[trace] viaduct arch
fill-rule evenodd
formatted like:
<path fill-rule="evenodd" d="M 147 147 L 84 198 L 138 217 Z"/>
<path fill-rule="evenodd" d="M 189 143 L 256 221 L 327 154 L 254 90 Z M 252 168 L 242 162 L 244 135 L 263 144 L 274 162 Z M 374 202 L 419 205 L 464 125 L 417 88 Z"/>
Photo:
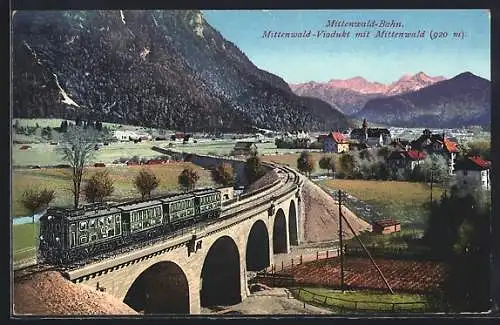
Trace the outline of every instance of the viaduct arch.
<path fill-rule="evenodd" d="M 261 220 L 257 220 L 253 225 L 249 233 L 247 241 L 246 250 L 246 266 L 248 271 L 259 271 L 269 266 L 270 266 L 270 253 L 269 236 L 266 224 Z"/>
<path fill-rule="evenodd" d="M 189 290 L 187 278 L 183 270 L 175 263 L 168 261 L 164 261 L 152 265 L 140 274 L 129 289 L 125 297 L 124 302 L 136 311 L 146 314 L 182 314 L 189 313 Z"/>
<path fill-rule="evenodd" d="M 274 254 L 288 252 L 290 245 L 296 244 L 297 213 L 299 204 L 297 195 L 299 188 L 295 188 L 278 198 L 253 206 L 230 218 L 221 220 L 204 228 L 149 246 L 80 267 L 66 272 L 66 277 L 76 283 L 82 283 L 95 288 L 100 288 L 126 303 L 134 309 L 149 314 L 200 314 L 202 306 L 227 305 L 238 303 L 249 295 L 247 271 L 257 271 L 274 264 Z M 274 214 L 269 208 L 274 205 Z"/>
<path fill-rule="evenodd" d="M 240 279 L 240 256 L 237 245 L 231 237 L 227 236 L 223 236 L 216 240 L 209 250 L 204 262 L 201 274 L 201 279 L 200 302 L 202 307 L 218 305 L 232 305 L 241 302 Z"/>

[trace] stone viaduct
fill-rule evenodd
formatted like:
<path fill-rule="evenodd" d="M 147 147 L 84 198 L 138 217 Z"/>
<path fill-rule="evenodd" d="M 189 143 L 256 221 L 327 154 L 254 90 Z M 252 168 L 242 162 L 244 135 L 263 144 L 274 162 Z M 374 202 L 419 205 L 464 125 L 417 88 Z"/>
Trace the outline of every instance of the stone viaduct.
<path fill-rule="evenodd" d="M 299 240 L 300 189 L 301 185 L 300 176 L 291 169 L 281 168 L 280 180 L 264 191 L 242 200 L 223 207 L 221 218 L 214 223 L 191 229 L 184 234 L 159 243 L 65 272 L 65 276 L 73 282 L 87 285 L 103 290 L 126 303 L 134 309 L 147 314 L 169 314 L 173 313 L 190 314 L 199 314 L 204 306 L 229 305 L 237 303 L 246 298 L 249 293 L 247 282 L 250 272 L 261 270 L 273 264 L 273 255 L 277 253 L 288 253 L 291 245 L 297 245 Z"/>

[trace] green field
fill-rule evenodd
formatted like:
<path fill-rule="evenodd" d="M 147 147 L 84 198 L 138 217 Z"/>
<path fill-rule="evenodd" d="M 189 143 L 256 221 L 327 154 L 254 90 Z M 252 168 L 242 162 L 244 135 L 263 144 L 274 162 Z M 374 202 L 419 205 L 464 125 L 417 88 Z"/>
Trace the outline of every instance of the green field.
<path fill-rule="evenodd" d="M 381 212 L 387 218 L 392 218 L 402 223 L 402 229 L 406 225 L 411 225 L 418 229 L 424 229 L 427 218 L 428 209 L 425 205 L 429 202 L 430 194 L 430 188 L 427 184 L 399 181 L 351 180 L 337 179 L 339 180 L 325 180 L 320 183 L 332 189 L 340 189 L 365 202 Z M 434 186 L 433 191 L 433 196 L 435 200 L 439 199 L 443 191 L 440 187 Z"/>
<path fill-rule="evenodd" d="M 13 261 L 16 262 L 26 259 L 31 258 L 35 256 L 35 240 L 38 236 L 39 228 L 39 224 L 35 222 L 35 228 L 32 223 L 28 224 L 14 225 L 12 227 L 12 243 Z"/>
<path fill-rule="evenodd" d="M 47 143 L 29 144 L 31 148 L 27 150 L 19 150 L 24 145 L 18 144 L 12 144 L 12 166 L 28 166 L 32 165 L 47 166 L 51 166 L 66 163 L 56 149 L 58 146 Z M 152 158 L 160 156 L 161 154 L 151 149 L 155 143 L 151 142 L 142 142 L 135 144 L 132 142 L 112 142 L 108 146 L 104 146 L 99 150 L 95 151 L 92 163 L 100 162 L 108 164 L 122 157 L 129 158 L 136 156 L 147 158 Z"/>
<path fill-rule="evenodd" d="M 12 172 L 12 190 L 13 216 L 26 216 L 30 214 L 22 205 L 20 201 L 23 191 L 31 187 L 40 188 L 46 188 L 55 190 L 56 198 L 51 204 L 55 206 L 70 206 L 73 201 L 71 189 L 72 187 L 70 169 L 46 168 L 48 169 L 14 169 Z M 197 186 L 202 187 L 214 186 L 209 171 L 191 163 L 186 162 L 161 165 L 155 165 L 144 167 L 151 170 L 157 175 L 160 180 L 160 184 L 154 193 L 162 193 L 168 191 L 173 191 L 179 189 L 177 181 L 178 176 L 184 168 L 191 167 L 198 171 L 200 177 Z M 84 180 L 98 170 L 107 169 L 114 182 L 115 189 L 109 200 L 124 198 L 141 197 L 132 183 L 135 176 L 142 167 L 136 166 L 119 166 L 107 168 L 88 168 L 84 176 Z"/>
<path fill-rule="evenodd" d="M 430 303 L 429 298 L 422 295 L 397 293 L 393 295 L 388 293 L 384 293 L 367 291 L 345 291 L 344 293 L 338 290 L 334 290 L 325 288 L 303 288 L 297 298 L 302 301 L 325 307 L 331 308 L 338 311 L 347 310 L 351 311 L 362 310 L 385 312 L 397 311 L 422 312 L 427 308 Z M 292 291 L 297 292 L 297 290 Z"/>

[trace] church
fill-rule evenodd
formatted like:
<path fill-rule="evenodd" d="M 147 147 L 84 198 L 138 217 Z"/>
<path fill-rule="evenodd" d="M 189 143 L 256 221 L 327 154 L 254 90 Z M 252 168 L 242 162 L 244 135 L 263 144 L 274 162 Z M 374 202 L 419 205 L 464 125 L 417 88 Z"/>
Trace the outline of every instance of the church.
<path fill-rule="evenodd" d="M 370 147 L 377 146 L 381 146 L 389 144 L 391 141 L 391 136 L 390 131 L 386 128 L 368 128 L 368 124 L 365 118 L 361 128 L 353 129 L 350 134 L 350 138 L 354 140 L 358 140 L 360 144 L 361 143 L 365 144 Z"/>

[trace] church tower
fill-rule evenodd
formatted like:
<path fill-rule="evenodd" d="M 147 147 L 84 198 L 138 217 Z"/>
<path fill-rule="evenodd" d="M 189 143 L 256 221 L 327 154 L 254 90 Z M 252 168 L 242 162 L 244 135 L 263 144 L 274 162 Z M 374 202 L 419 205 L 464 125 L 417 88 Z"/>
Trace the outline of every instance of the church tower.
<path fill-rule="evenodd" d="M 364 134 L 364 141 L 367 142 L 368 140 L 368 124 L 366 118 L 363 121 L 362 127 Z"/>

